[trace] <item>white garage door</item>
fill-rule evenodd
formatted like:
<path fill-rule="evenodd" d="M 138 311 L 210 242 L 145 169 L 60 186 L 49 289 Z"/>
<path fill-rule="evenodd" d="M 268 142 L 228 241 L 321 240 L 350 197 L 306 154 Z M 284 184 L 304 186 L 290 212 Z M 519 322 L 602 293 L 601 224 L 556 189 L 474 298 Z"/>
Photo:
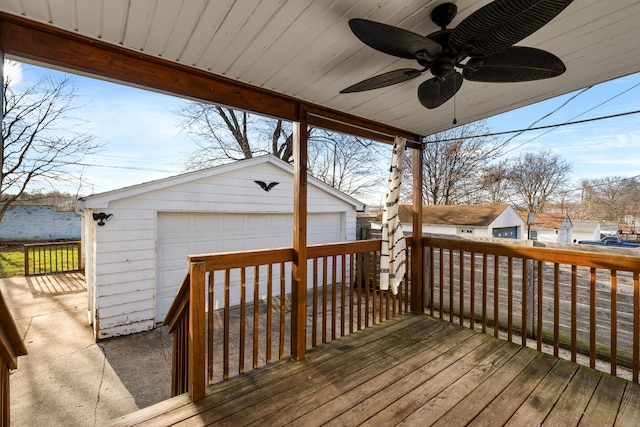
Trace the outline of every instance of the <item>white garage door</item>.
<path fill-rule="evenodd" d="M 157 233 L 158 239 L 156 297 L 156 322 L 162 322 L 188 269 L 187 255 L 197 254 L 284 247 L 292 247 L 292 238 L 293 218 L 291 214 L 241 214 L 177 213 L 159 213 Z M 345 219 L 343 213 L 308 214 L 308 244 L 337 242 L 345 239 Z"/>

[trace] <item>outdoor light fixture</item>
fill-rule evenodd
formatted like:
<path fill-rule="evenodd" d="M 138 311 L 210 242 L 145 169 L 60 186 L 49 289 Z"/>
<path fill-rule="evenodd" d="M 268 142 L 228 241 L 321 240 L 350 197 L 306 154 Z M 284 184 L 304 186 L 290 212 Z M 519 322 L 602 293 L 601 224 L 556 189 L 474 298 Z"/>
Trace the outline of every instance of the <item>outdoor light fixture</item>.
<path fill-rule="evenodd" d="M 99 226 L 103 226 L 105 225 L 105 221 L 109 220 L 113 215 L 114 214 L 106 214 L 103 212 L 99 212 L 101 213 L 93 213 L 93 220 L 98 221 L 97 225 Z"/>

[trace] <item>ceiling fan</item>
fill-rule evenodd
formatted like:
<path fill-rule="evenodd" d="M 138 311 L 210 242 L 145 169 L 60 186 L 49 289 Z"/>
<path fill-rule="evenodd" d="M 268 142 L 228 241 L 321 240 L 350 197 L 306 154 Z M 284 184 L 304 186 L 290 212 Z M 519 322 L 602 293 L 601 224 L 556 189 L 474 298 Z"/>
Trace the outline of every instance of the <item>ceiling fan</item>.
<path fill-rule="evenodd" d="M 446 29 L 457 13 L 457 6 L 452 3 L 440 4 L 431 11 L 431 20 L 442 29 L 425 37 L 410 31 L 385 24 L 358 18 L 349 20 L 350 29 L 362 42 L 379 51 L 398 57 L 416 60 L 422 69 L 404 68 L 388 72 L 369 78 L 344 89 L 339 93 L 350 93 L 380 88 L 404 82 L 417 77 L 429 70 L 434 77 L 422 83 L 418 89 L 418 99 L 423 106 L 429 109 L 437 108 L 451 98 L 460 88 L 464 79 L 481 82 L 524 82 L 560 76 L 566 69 L 564 63 L 552 53 L 531 47 L 517 47 L 513 45 L 543 27 L 569 5 L 573 0 L 495 0 L 466 17 L 455 29 Z"/>

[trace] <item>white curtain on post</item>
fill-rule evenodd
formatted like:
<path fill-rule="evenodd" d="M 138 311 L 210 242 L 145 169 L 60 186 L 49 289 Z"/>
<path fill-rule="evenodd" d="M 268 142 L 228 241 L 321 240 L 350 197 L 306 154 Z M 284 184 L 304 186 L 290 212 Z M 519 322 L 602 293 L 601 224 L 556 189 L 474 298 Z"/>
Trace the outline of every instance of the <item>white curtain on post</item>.
<path fill-rule="evenodd" d="M 394 143 L 385 203 L 382 218 L 382 239 L 380 269 L 380 290 L 386 290 L 391 289 L 394 295 L 397 294 L 398 287 L 404 278 L 406 270 L 406 242 L 398 215 L 400 195 L 406 138 L 396 136 Z"/>

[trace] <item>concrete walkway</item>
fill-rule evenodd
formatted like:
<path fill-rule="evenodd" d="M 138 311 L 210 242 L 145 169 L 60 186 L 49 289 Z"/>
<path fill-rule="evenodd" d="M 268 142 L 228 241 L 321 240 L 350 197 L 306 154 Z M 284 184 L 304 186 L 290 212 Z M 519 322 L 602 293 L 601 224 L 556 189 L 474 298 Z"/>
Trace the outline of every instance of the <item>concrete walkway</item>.
<path fill-rule="evenodd" d="M 92 330 L 87 320 L 87 294 L 81 274 L 69 274 L 57 276 L 20 277 L 0 280 L 0 288 L 21 332 L 29 354 L 18 359 L 18 369 L 11 373 L 11 420 L 13 426 L 100 426 L 110 420 L 161 401 L 170 397 L 171 340 L 164 327 L 148 332 L 95 343 Z"/>

